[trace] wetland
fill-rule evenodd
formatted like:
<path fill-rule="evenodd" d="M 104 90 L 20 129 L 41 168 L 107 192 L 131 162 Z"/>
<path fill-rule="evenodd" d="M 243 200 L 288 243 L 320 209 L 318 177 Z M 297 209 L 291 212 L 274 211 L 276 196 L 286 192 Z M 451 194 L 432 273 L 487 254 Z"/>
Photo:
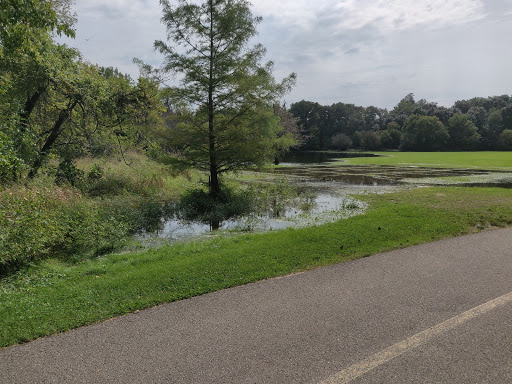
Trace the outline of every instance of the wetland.
<path fill-rule="evenodd" d="M 136 237 L 147 245 L 228 234 L 271 231 L 289 228 L 300 228 L 333 222 L 356 215 L 364 214 L 367 204 L 357 197 L 362 195 L 388 193 L 423 186 L 496 187 L 505 188 L 512 188 L 512 172 L 505 170 L 492 170 L 461 168 L 431 167 L 414 165 L 352 165 L 343 163 L 344 159 L 380 156 L 369 153 L 322 152 L 295 152 L 286 157 L 278 166 L 254 172 L 247 171 L 237 176 L 245 187 L 256 191 L 258 203 L 252 212 L 228 218 L 217 222 L 181 219 L 174 214 L 162 218 L 155 231 L 141 231 Z"/>

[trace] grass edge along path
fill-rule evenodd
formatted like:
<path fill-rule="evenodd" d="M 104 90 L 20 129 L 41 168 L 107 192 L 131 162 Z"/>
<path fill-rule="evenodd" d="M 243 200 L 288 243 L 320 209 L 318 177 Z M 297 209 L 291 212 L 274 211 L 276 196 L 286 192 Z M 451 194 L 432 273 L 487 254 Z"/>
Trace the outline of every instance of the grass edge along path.
<path fill-rule="evenodd" d="M 496 188 L 419 188 L 392 194 L 363 196 L 370 204 L 370 209 L 365 215 L 357 216 L 331 224 L 313 227 L 214 239 L 202 242 L 192 242 L 172 245 L 141 253 L 110 255 L 71 266 L 51 260 L 30 271 L 0 280 L 0 346 L 4 347 L 64 331 L 163 303 L 179 300 L 226 288 L 370 255 L 399 248 L 472 232 L 477 228 L 512 225 L 512 190 Z"/>

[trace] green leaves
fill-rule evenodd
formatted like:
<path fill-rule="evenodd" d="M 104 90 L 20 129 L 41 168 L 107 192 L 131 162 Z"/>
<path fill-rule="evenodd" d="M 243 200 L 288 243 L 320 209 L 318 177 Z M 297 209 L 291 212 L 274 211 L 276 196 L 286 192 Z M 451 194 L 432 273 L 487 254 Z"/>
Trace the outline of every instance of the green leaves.
<path fill-rule="evenodd" d="M 251 14 L 248 2 L 241 0 L 208 0 L 199 4 L 181 0 L 175 6 L 166 0 L 162 0 L 164 14 L 162 20 L 167 29 L 167 37 L 173 44 L 156 41 L 155 48 L 166 57 L 161 71 L 180 77 L 181 86 L 174 88 L 166 95 L 173 106 L 180 106 L 179 112 L 169 125 L 172 129 L 171 139 L 181 154 L 181 163 L 210 171 L 210 193 L 219 194 L 218 175 L 225 172 L 256 165 L 273 160 L 277 148 L 281 149 L 290 142 L 285 136 L 278 138 L 280 127 L 272 109 L 275 102 L 290 90 L 295 81 L 295 74 L 291 75 L 278 84 L 272 76 L 273 63 L 260 64 L 266 49 L 260 45 L 248 48 L 248 42 L 256 33 L 256 26 L 262 19 Z"/>
<path fill-rule="evenodd" d="M 402 139 L 401 149 L 419 151 L 435 151 L 443 149 L 450 137 L 447 129 L 437 117 L 433 116 L 425 116 L 411 115 L 405 122 L 402 130 L 403 134 Z"/>
<path fill-rule="evenodd" d="M 0 132 L 0 183 L 4 185 L 8 183 L 16 180 L 19 176 L 24 166 L 23 161 L 17 157 L 13 148 L 12 143 L 4 133 Z"/>

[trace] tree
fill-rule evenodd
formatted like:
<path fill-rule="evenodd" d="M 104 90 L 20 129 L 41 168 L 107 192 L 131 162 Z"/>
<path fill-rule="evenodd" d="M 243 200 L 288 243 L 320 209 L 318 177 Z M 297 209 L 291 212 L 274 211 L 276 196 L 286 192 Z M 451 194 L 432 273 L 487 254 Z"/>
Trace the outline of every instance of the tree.
<path fill-rule="evenodd" d="M 397 148 L 393 146 L 393 139 L 389 131 L 387 130 L 385 130 L 380 133 L 379 137 L 381 145 L 384 149 L 392 149 Z"/>
<path fill-rule="evenodd" d="M 433 116 L 425 116 L 411 115 L 405 122 L 402 131 L 402 135 L 401 150 L 424 151 L 437 151 L 444 148 L 449 138 L 449 134 L 447 129 L 437 117 Z"/>
<path fill-rule="evenodd" d="M 468 118 L 476 125 L 479 131 L 483 130 L 486 124 L 487 124 L 488 114 L 486 110 L 482 107 L 472 107 L 468 110 L 467 114 Z"/>
<path fill-rule="evenodd" d="M 64 34 L 70 37 L 74 37 L 74 30 L 71 28 L 75 21 L 74 16 L 70 11 L 70 0 L 2 0 L 0 16 L 0 46 L 4 54 L 12 54 L 17 51 L 21 51 L 26 54 L 31 53 L 42 35 L 55 31 L 59 35 Z"/>
<path fill-rule="evenodd" d="M 73 26 L 75 16 L 70 13 L 70 0 L 2 0 L 0 19 L 0 129 L 14 139 L 13 145 L 22 157 L 31 138 L 24 137 L 27 130 L 30 115 L 48 86 L 48 81 L 52 73 L 59 72 L 53 64 L 55 54 L 55 46 L 52 33 L 63 34 L 74 38 Z"/>
<path fill-rule="evenodd" d="M 448 129 L 450 137 L 449 146 L 451 149 L 458 150 L 474 150 L 478 148 L 481 138 L 481 137 L 475 124 L 464 114 L 457 113 L 448 120 Z"/>
<path fill-rule="evenodd" d="M 160 0 L 163 7 L 163 21 L 167 30 L 167 38 L 176 45 L 155 41 L 155 48 L 165 56 L 163 72 L 180 76 L 181 86 L 170 87 L 170 97 L 176 105 L 180 105 L 180 122 L 177 127 L 178 138 L 184 149 L 180 163 L 208 171 L 210 176 L 209 185 L 209 194 L 214 197 L 220 195 L 219 174 L 274 159 L 272 147 L 280 129 L 278 118 L 273 112 L 272 105 L 291 88 L 295 79 L 294 73 L 278 84 L 272 76 L 273 64 L 259 65 L 266 51 L 260 44 L 248 49 L 247 44 L 256 33 L 256 26 L 262 19 L 251 15 L 248 2 L 243 0 L 207 0 L 199 4 L 184 0 L 178 0 L 176 7 L 167 0 Z"/>
<path fill-rule="evenodd" d="M 304 149 L 310 150 L 313 149 L 320 149 L 319 136 L 320 111 L 321 107 L 318 103 L 302 100 L 302 101 L 291 104 L 290 111 L 294 117 L 298 119 L 300 126 L 304 129 L 307 139 L 304 145 Z"/>
<path fill-rule="evenodd" d="M 499 137 L 498 144 L 498 148 L 505 151 L 511 151 L 512 149 L 512 130 L 508 129 L 504 129 L 501 133 Z"/>
<path fill-rule="evenodd" d="M 512 130 L 512 104 L 508 105 L 508 106 L 501 109 L 501 113 L 503 120 L 503 125 L 504 129 Z"/>
<path fill-rule="evenodd" d="M 339 133 L 337 134 L 331 138 L 331 147 L 334 149 L 345 151 L 352 147 L 352 141 L 350 137 L 343 133 Z"/>
<path fill-rule="evenodd" d="M 278 139 L 276 140 L 274 145 L 275 157 L 274 163 L 277 165 L 285 154 L 289 152 L 290 149 L 297 149 L 304 144 L 308 137 L 306 136 L 304 131 L 300 126 L 299 120 L 292 115 L 291 111 L 287 110 L 286 105 L 281 105 L 278 103 L 274 105 L 274 113 L 279 119 L 279 124 L 282 128 L 278 134 Z"/>
<path fill-rule="evenodd" d="M 500 135 L 504 128 L 503 123 L 503 118 L 500 110 L 494 110 L 490 112 L 487 121 L 487 125 L 485 126 L 483 131 L 484 141 L 486 145 L 489 149 L 495 149 Z"/>
<path fill-rule="evenodd" d="M 389 115 L 389 119 L 398 123 L 401 128 L 405 121 L 413 112 L 415 108 L 416 104 L 413 93 L 409 93 L 390 111 Z"/>
<path fill-rule="evenodd" d="M 382 132 L 380 137 L 382 146 L 388 149 L 398 149 L 400 145 L 401 137 L 400 127 L 398 123 L 394 122 L 389 122 L 386 127 L 386 130 Z"/>
<path fill-rule="evenodd" d="M 360 131 L 362 132 L 358 132 L 359 138 L 359 143 L 360 147 L 366 150 L 376 150 L 380 148 L 381 144 L 379 136 L 376 132 L 372 131 Z"/>

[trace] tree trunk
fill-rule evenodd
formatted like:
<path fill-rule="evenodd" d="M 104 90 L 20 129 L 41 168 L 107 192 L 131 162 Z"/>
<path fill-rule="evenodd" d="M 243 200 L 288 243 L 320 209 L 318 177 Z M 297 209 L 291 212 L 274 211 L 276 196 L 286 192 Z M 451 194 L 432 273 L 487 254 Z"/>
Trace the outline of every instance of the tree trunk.
<path fill-rule="evenodd" d="M 218 175 L 217 162 L 215 146 L 214 113 L 214 108 L 213 95 L 214 91 L 213 80 L 214 58 L 214 42 L 213 19 L 213 1 L 210 0 L 209 4 L 210 8 L 210 46 L 209 69 L 209 78 L 208 101 L 208 115 L 209 137 L 209 159 L 210 171 L 209 194 L 210 196 L 215 198 L 220 195 L 220 187 Z"/>
<path fill-rule="evenodd" d="M 27 130 L 29 122 L 29 118 L 38 101 L 42 95 L 47 89 L 43 87 L 39 87 L 35 93 L 26 100 L 23 111 L 19 113 L 20 119 L 20 129 L 23 134 Z"/>
<path fill-rule="evenodd" d="M 33 178 L 37 173 L 39 169 L 43 163 L 44 159 L 50 150 L 61 133 L 63 124 L 67 121 L 73 109 L 77 105 L 78 101 L 73 101 L 73 103 L 69 105 L 67 109 L 60 112 L 59 117 L 55 123 L 41 150 L 40 150 L 37 158 L 34 162 L 28 176 L 29 178 Z"/>

